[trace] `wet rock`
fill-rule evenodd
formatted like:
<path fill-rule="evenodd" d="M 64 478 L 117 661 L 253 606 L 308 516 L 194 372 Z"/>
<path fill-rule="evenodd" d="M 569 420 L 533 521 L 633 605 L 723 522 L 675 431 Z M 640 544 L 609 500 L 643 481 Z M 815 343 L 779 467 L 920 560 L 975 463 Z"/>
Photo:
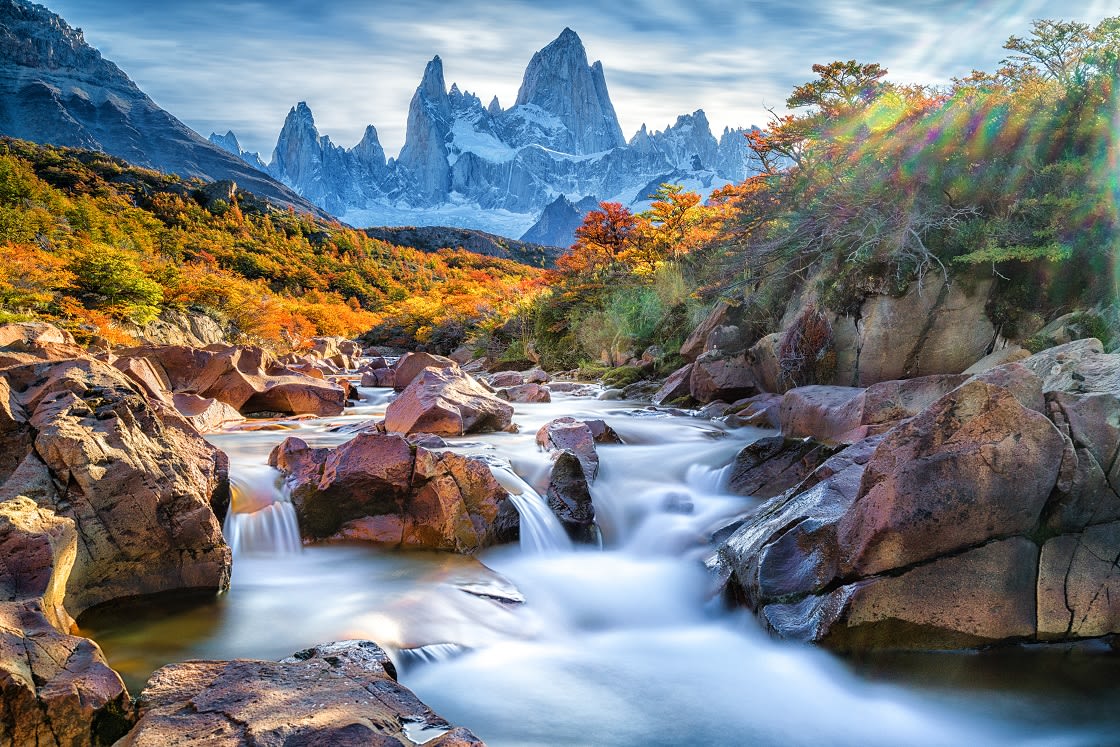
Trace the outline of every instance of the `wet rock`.
<path fill-rule="evenodd" d="M 404 391 L 426 368 L 447 369 L 452 369 L 457 373 L 459 369 L 458 364 L 446 357 L 420 352 L 409 352 L 403 356 L 391 367 L 393 371 L 394 387 L 397 391 Z"/>
<path fill-rule="evenodd" d="M 138 701 L 138 722 L 119 747 L 169 747 L 204 743 L 213 747 L 252 745 L 263 747 L 378 745 L 414 745 L 405 729 L 411 724 L 428 734 L 444 732 L 428 745 L 481 744 L 468 730 L 453 727 L 397 682 L 395 668 L 384 651 L 371 641 L 343 641 L 301 651 L 280 662 L 249 660 L 188 662 L 166 666 L 153 674 Z"/>
<path fill-rule="evenodd" d="M 554 461 L 546 494 L 549 507 L 559 520 L 571 539 L 576 542 L 588 544 L 595 542 L 597 535 L 594 522 L 595 512 L 589 489 L 589 481 L 582 462 L 576 454 L 570 451 L 562 451 Z"/>
<path fill-rule="evenodd" d="M 810 596 L 800 602 L 768 605 L 761 614 L 766 624 L 784 637 L 823 644 L 840 651 L 946 648 L 965 648 L 1031 636 L 1035 628 L 1034 585 L 1038 548 L 1028 539 L 1017 537 L 987 544 L 961 554 L 940 558 L 896 576 L 879 576 L 838 588 L 822 597 Z"/>
<path fill-rule="evenodd" d="M 623 442 L 619 434 L 604 421 L 599 419 L 587 419 L 582 421 L 590 430 L 593 438 L 596 443 L 603 444 L 621 444 Z"/>
<path fill-rule="evenodd" d="M 509 404 L 493 396 L 456 367 L 452 369 L 426 368 L 386 409 L 385 426 L 389 432 L 403 433 L 428 432 L 443 436 L 456 436 L 468 433 L 505 430 L 511 426 L 513 409 Z"/>
<path fill-rule="evenodd" d="M 727 489 L 734 494 L 762 498 L 770 498 L 781 493 L 798 484 L 830 456 L 835 450 L 803 439 L 788 439 L 777 436 L 760 439 L 744 447 L 736 456 L 731 468 Z"/>
<path fill-rule="evenodd" d="M 230 552 L 223 539 L 215 510 L 222 512 L 228 499 L 226 456 L 205 441 L 189 423 L 170 408 L 157 407 L 127 376 L 107 364 L 88 359 L 14 367 L 2 373 L 28 420 L 17 427 L 24 437 L 5 440 L 25 444 L 17 465 L 0 486 L 0 501 L 23 495 L 75 522 L 82 539 L 67 588 L 66 607 L 74 615 L 91 606 L 111 599 L 183 588 L 225 589 L 230 576 Z"/>
<path fill-rule="evenodd" d="M 520 385 L 506 388 L 499 391 L 498 394 L 501 398 L 514 403 L 544 403 L 551 402 L 551 396 L 548 388 L 534 383 L 527 383 Z"/>
<path fill-rule="evenodd" d="M 691 395 L 691 376 L 694 363 L 689 363 L 672 373 L 651 397 L 651 401 L 656 405 L 674 402 Z"/>
<path fill-rule="evenodd" d="M 601 421 L 591 421 L 596 424 L 594 432 L 591 424 L 583 422 L 571 417 L 563 417 L 552 420 L 540 428 L 536 435 L 536 443 L 544 450 L 558 454 L 565 451 L 573 453 L 580 462 L 588 479 L 593 481 L 598 473 L 599 459 L 595 446 L 596 442 L 613 437 L 617 439 L 617 434 Z M 597 440 L 595 432 L 601 433 Z"/>

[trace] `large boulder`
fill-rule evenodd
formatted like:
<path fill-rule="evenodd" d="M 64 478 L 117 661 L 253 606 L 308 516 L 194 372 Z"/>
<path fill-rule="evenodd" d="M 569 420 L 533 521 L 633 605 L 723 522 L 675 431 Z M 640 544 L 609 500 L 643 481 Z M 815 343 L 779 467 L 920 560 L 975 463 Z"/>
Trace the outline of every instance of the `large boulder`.
<path fill-rule="evenodd" d="M 1024 640 L 1072 640 L 1120 633 L 1119 574 L 1113 561 L 1120 553 L 1120 502 L 1117 457 L 1120 452 L 1120 398 L 1109 392 L 1120 362 L 1089 343 L 984 371 L 881 434 L 856 443 L 828 459 L 799 484 L 761 506 L 719 549 L 717 566 L 729 581 L 728 594 L 753 608 L 771 629 L 782 636 L 817 642 L 842 650 L 894 648 L 954 648 Z M 1042 391 L 1045 385 L 1088 391 Z"/>
<path fill-rule="evenodd" d="M 732 464 L 728 480 L 728 490 L 734 494 L 759 498 L 770 498 L 782 493 L 798 484 L 829 457 L 833 450 L 805 439 L 787 439 L 780 436 L 762 438 L 744 447 L 737 455 Z"/>
<path fill-rule="evenodd" d="M 14 467 L 0 475 L 0 502 L 22 495 L 76 523 L 81 538 L 76 561 L 67 581 L 66 607 L 75 616 L 90 606 L 116 598 L 184 588 L 224 589 L 228 585 L 231 559 L 214 508 L 222 510 L 229 497 L 226 456 L 209 444 L 173 409 L 152 401 L 125 375 L 109 365 L 89 359 L 13 367 L 2 373 L 20 410 L 15 427 L 3 440 L 23 450 L 5 463 Z"/>
<path fill-rule="evenodd" d="M 597 475 L 599 467 L 599 458 L 595 446 L 597 439 L 589 423 L 566 416 L 548 422 L 538 430 L 535 439 L 538 446 L 557 455 L 565 451 L 573 453 L 581 464 L 588 479 L 593 480 Z M 607 430 L 614 431 L 600 421 L 593 421 L 602 425 L 603 439 Z"/>
<path fill-rule="evenodd" d="M 505 430 L 511 427 L 513 410 L 512 406 L 491 394 L 457 367 L 451 368 L 426 368 L 412 382 L 386 409 L 385 427 L 388 431 L 405 434 L 423 432 L 446 436 L 456 436 L 468 433 Z"/>
<path fill-rule="evenodd" d="M 64 518 L 23 496 L 0 503 L 0 608 L 0 693 L 4 706 L 0 711 L 0 743 L 15 745 L 38 745 L 53 747 L 112 744 L 131 725 L 129 696 L 119 675 L 108 666 L 98 646 L 90 640 L 69 634 L 74 622 L 65 606 L 67 581 L 78 553 L 78 536 L 73 519 Z"/>
<path fill-rule="evenodd" d="M 283 366 L 266 351 L 257 347 L 215 345 L 202 349 L 180 346 L 145 346 L 118 351 L 118 367 L 122 359 L 145 358 L 174 393 L 187 393 L 224 402 L 243 414 L 265 413 L 304 414 L 327 416 L 340 414 L 344 409 L 346 393 L 340 386 Z"/>
<path fill-rule="evenodd" d="M 449 358 L 424 352 L 409 352 L 397 360 L 395 364 L 391 367 L 394 373 L 394 388 L 398 391 L 404 391 L 426 368 L 451 369 L 458 371 L 459 367 L 455 361 Z"/>
<path fill-rule="evenodd" d="M 371 641 L 342 641 L 301 651 L 279 662 L 255 660 L 194 661 L 166 666 L 153 674 L 138 701 L 139 722 L 118 747 L 168 747 L 205 744 L 214 747 L 321 745 L 348 747 L 367 745 L 412 747 L 413 728 L 423 733 L 429 747 L 464 747 L 483 744 L 466 729 L 456 728 L 432 711 L 396 680 L 396 670 L 386 653 Z"/>
<path fill-rule="evenodd" d="M 22 322 L 0 325 L 0 370 L 11 366 L 46 361 L 58 361 L 85 356 L 85 351 L 77 345 L 73 336 L 68 332 L 43 322 Z"/>
<path fill-rule="evenodd" d="M 719 302 L 709 315 L 689 336 L 682 345 L 679 353 L 688 361 L 695 361 L 700 355 L 712 349 L 708 345 L 708 338 L 714 330 L 729 323 L 731 308 L 726 302 Z"/>
<path fill-rule="evenodd" d="M 299 438 L 288 438 L 271 453 L 269 462 L 287 475 L 302 532 L 310 539 L 336 538 L 368 541 L 395 547 L 441 550 L 467 553 L 517 538 L 519 524 L 515 507 L 484 461 L 448 452 L 436 452 L 413 446 L 400 435 L 365 432 L 334 449 L 311 449 Z"/>

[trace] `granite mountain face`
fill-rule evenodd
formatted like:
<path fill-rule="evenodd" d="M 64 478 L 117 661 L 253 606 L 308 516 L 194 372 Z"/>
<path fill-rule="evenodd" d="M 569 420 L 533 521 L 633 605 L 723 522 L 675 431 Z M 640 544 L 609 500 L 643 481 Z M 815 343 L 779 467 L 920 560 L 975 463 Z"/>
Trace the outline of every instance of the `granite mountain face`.
<path fill-rule="evenodd" d="M 219 146 L 207 141 L 147 97 L 125 73 L 86 43 L 81 32 L 44 7 L 22 0 L 0 0 L 0 133 L 30 141 L 102 151 L 144 167 L 152 168 L 186 177 L 235 181 L 240 187 L 285 206 L 319 212 L 310 202 Z"/>
<path fill-rule="evenodd" d="M 571 241 L 570 229 L 558 231 L 557 210 L 544 211 L 563 197 L 566 205 L 586 205 L 609 199 L 639 208 L 662 182 L 680 183 L 703 194 L 752 174 L 742 130 L 725 130 L 717 141 L 702 110 L 681 116 L 663 131 L 649 131 L 644 125 L 627 143 L 609 96 L 602 64 L 590 64 L 577 33 L 566 28 L 557 39 L 535 54 L 527 66 L 515 104 L 504 110 L 495 97 L 485 107 L 476 95 L 445 84 L 442 60 L 437 56 L 428 63 L 409 107 L 405 143 L 397 159 L 387 159 L 372 125 L 355 148 L 341 148 L 317 131 L 311 110 L 303 101 L 289 111 L 267 172 L 319 206 L 355 225 L 441 223 L 492 231 L 509 236 L 545 237 L 565 245 Z M 542 218 L 550 225 L 525 231 Z"/>
<path fill-rule="evenodd" d="M 681 116 L 662 132 L 641 128 L 628 142 L 624 139 L 599 61 L 590 65 L 580 37 L 569 28 L 531 57 L 514 104 L 504 110 L 495 96 L 485 107 L 476 95 L 445 84 L 442 60 L 437 56 L 428 63 L 409 107 L 405 144 L 397 157 L 388 159 L 372 124 L 353 148 L 340 147 L 318 131 L 311 108 L 301 101 L 288 113 L 267 166 L 259 154 L 244 151 L 233 131 L 205 140 L 146 96 L 119 68 L 86 43 L 81 32 L 44 7 L 24 0 L 0 0 L 0 134 L 45 143 L 99 150 L 142 166 L 190 177 L 234 180 L 240 187 L 299 210 L 324 211 L 354 225 L 450 225 L 567 246 L 581 217 L 600 200 L 614 200 L 640 210 L 662 182 L 680 183 L 705 195 L 725 184 L 741 180 L 751 173 L 743 130 L 726 130 L 717 141 L 702 110 Z"/>

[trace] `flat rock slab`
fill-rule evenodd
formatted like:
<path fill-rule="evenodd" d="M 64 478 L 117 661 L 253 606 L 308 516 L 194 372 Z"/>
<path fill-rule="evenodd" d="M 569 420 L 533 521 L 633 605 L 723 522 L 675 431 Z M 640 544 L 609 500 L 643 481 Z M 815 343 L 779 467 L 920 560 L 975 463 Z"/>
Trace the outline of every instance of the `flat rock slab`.
<path fill-rule="evenodd" d="M 432 747 L 483 744 L 466 729 L 455 728 L 396 681 L 394 667 L 385 652 L 371 641 L 346 641 L 309 648 L 279 662 L 256 660 L 194 661 L 166 666 L 153 674 L 138 703 L 139 723 L 118 745 L 122 747 L 171 747 L 184 745 L 282 747 L 318 745 L 336 747 L 415 745 L 409 734 Z"/>

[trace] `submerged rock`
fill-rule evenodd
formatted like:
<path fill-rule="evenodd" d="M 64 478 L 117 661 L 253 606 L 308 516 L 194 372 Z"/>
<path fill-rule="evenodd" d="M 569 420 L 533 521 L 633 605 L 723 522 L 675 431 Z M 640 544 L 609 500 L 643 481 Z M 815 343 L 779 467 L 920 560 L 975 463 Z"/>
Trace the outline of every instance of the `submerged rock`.
<path fill-rule="evenodd" d="M 214 747 L 320 745 L 343 747 L 350 745 L 415 745 L 413 728 L 430 747 L 483 744 L 466 729 L 452 726 L 396 681 L 396 670 L 386 653 L 371 641 L 352 640 L 321 645 L 299 652 L 279 662 L 255 660 L 195 661 L 166 666 L 153 674 L 138 701 L 138 722 L 119 747 L 164 747 L 204 744 Z"/>

